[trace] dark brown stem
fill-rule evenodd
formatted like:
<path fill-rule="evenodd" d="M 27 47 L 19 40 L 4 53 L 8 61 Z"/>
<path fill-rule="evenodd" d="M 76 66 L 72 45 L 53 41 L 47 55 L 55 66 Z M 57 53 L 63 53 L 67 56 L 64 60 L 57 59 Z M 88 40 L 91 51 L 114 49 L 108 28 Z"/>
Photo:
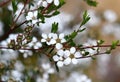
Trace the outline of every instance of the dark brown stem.
<path fill-rule="evenodd" d="M 80 49 L 92 48 L 99 47 L 111 47 L 113 45 L 98 45 L 94 46 L 90 46 L 82 47 Z M 119 45 L 116 46 L 120 47 L 120 43 Z"/>
<path fill-rule="evenodd" d="M 3 7 L 4 6 L 12 0 L 4 0 L 0 2 L 0 7 Z"/>
<path fill-rule="evenodd" d="M 4 34 L 0 39 L 0 41 L 1 41 L 7 38 L 9 35 L 10 34 L 19 27 L 23 25 L 23 24 L 27 22 L 28 21 L 25 21 L 23 22 L 17 26 L 14 27 L 16 28 L 10 29 L 6 34 L 5 32 L 5 36 Z"/>
<path fill-rule="evenodd" d="M 97 54 L 99 53 L 97 53 L 93 55 L 85 56 L 77 58 L 77 59 L 88 58 L 100 55 L 106 54 L 106 52 L 102 52 L 102 53 Z"/>

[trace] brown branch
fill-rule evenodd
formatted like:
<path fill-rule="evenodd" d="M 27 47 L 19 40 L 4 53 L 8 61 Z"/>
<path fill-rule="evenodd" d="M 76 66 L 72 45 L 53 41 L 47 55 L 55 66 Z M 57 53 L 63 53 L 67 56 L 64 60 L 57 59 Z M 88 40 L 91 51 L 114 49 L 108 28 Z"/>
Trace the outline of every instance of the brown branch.
<path fill-rule="evenodd" d="M 92 48 L 99 47 L 111 47 L 113 45 L 98 45 L 94 46 L 90 46 L 82 47 L 80 49 Z M 119 47 L 120 47 L 120 43 L 119 45 L 116 46 Z"/>
<path fill-rule="evenodd" d="M 0 2 L 0 7 L 2 7 L 9 3 L 11 0 L 4 0 Z"/>
<path fill-rule="evenodd" d="M 23 25 L 23 24 L 27 22 L 28 21 L 25 21 L 23 22 L 17 26 L 16 25 L 14 29 L 10 29 L 6 34 L 5 32 L 5 36 L 4 34 L 0 39 L 0 41 L 1 41 L 7 38 L 9 35 L 10 34 L 19 27 Z"/>
<path fill-rule="evenodd" d="M 91 56 L 91 58 L 95 56 L 106 54 L 106 52 L 101 52 L 103 53 L 97 53 L 93 55 L 85 56 L 79 57 L 75 59 L 77 59 L 88 58 L 90 58 Z"/>
<path fill-rule="evenodd" d="M 113 45 L 102 45 L 98 46 L 92 46 L 80 47 L 75 47 L 78 49 L 85 49 L 89 48 L 102 47 L 111 47 Z M 46 47 L 40 47 L 42 48 L 37 49 L 31 48 L 21 48 L 18 50 L 40 50 L 41 51 L 46 48 Z M 11 48 L 0 46 L 0 49 L 13 49 Z M 49 45 L 51 46 L 47 46 L 48 49 L 49 48 L 54 48 L 56 46 L 52 45 Z M 70 48 L 70 46 L 64 46 L 64 48 Z M 120 47 L 120 45 L 116 45 L 116 47 Z"/>

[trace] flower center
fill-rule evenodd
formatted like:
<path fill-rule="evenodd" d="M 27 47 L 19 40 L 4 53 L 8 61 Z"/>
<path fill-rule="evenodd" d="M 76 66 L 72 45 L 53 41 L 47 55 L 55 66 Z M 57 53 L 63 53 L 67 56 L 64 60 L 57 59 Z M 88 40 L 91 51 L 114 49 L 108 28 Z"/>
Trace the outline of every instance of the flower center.
<path fill-rule="evenodd" d="M 74 54 L 71 54 L 70 57 L 71 59 L 74 58 Z"/>

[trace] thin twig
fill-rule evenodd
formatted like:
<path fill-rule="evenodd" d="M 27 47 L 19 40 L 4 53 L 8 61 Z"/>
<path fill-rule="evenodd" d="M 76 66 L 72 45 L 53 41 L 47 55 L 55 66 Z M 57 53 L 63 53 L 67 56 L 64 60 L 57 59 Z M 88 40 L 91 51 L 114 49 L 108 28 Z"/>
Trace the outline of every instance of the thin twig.
<path fill-rule="evenodd" d="M 0 7 L 3 7 L 4 6 L 12 0 L 4 0 L 0 2 Z"/>

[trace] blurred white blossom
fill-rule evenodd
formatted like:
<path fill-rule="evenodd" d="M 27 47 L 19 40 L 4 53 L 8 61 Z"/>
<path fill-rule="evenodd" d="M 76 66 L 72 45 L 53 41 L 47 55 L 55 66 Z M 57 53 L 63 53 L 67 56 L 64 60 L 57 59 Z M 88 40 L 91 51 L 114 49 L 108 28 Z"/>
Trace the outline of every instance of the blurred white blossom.
<path fill-rule="evenodd" d="M 114 11 L 110 10 L 106 10 L 104 13 L 104 18 L 109 22 L 115 22 L 117 19 L 117 15 Z"/>

